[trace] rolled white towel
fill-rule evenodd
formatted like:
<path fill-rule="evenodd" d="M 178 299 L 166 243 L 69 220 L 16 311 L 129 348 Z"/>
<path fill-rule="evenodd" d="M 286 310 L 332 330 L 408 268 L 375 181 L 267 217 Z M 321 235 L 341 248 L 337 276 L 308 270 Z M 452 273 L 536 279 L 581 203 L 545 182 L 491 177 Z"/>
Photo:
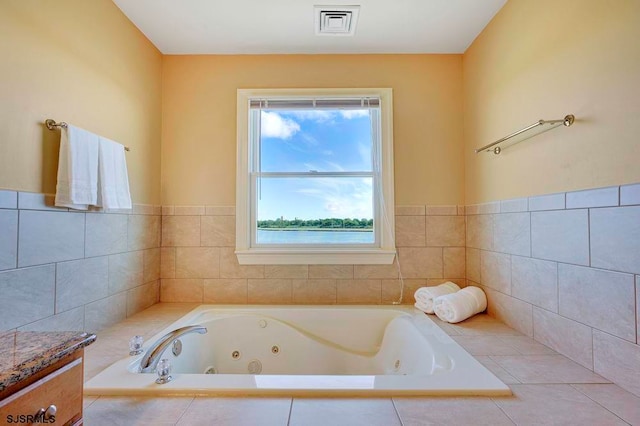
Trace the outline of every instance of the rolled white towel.
<path fill-rule="evenodd" d="M 443 321 L 451 323 L 457 323 L 485 310 L 487 306 L 487 301 L 485 293 L 479 287 L 469 286 L 455 293 L 444 295 L 437 298 L 433 302 L 435 314 Z"/>
<path fill-rule="evenodd" d="M 460 290 L 459 286 L 452 282 L 446 282 L 440 285 L 429 287 L 421 287 L 413 294 L 416 301 L 414 306 L 425 313 L 432 314 L 434 313 L 433 306 L 433 300 L 437 297 L 456 292 Z"/>
<path fill-rule="evenodd" d="M 426 312 L 427 309 L 431 309 L 432 305 L 432 302 L 431 305 L 427 305 L 427 304 L 421 301 L 416 301 L 414 305 L 416 308 L 424 312 Z"/>

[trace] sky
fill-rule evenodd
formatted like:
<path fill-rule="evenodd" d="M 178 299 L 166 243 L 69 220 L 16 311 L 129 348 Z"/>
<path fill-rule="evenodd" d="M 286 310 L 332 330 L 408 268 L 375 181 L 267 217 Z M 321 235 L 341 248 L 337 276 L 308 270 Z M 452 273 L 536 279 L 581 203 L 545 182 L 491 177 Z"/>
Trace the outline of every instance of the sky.
<path fill-rule="evenodd" d="M 372 168 L 371 145 L 371 125 L 368 110 L 318 110 L 262 110 L 261 115 L 262 160 L 261 168 L 263 172 L 307 172 L 311 171 L 326 172 L 370 172 Z M 372 178 L 364 177 L 269 178 L 262 177 L 260 184 L 261 188 L 257 214 L 258 220 L 275 219 L 282 216 L 286 219 L 343 218 L 373 218 L 372 191 Z"/>

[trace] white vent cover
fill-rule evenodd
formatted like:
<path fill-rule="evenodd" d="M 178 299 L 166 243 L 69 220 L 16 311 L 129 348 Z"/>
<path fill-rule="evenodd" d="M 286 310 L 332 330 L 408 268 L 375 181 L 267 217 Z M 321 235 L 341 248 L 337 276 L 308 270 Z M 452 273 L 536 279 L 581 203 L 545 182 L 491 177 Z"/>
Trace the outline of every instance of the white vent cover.
<path fill-rule="evenodd" d="M 316 35 L 350 36 L 354 35 L 356 27 L 360 6 L 352 5 L 354 6 L 341 5 L 339 6 L 314 6 L 315 18 L 315 31 Z"/>

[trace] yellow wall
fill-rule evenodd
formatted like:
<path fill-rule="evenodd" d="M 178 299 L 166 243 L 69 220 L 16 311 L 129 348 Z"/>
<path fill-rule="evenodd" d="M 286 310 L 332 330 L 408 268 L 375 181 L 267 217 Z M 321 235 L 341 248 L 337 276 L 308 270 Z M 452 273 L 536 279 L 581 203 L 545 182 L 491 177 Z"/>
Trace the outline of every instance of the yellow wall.
<path fill-rule="evenodd" d="M 469 203 L 618 184 L 640 182 L 640 119 L 640 48 L 640 2 L 633 0 L 521 0 L 508 2 L 464 55 L 354 55 L 162 56 L 110 0 L 58 0 L 53 8 L 47 0 L 4 0 L 0 4 L 0 188 L 54 193 L 59 133 L 46 130 L 41 123 L 49 117 L 70 122 L 133 147 L 127 155 L 134 202 L 142 203 L 232 205 L 235 201 L 235 97 L 237 88 L 316 87 L 391 87 L 394 91 L 394 123 L 396 204 L 446 204 Z M 474 149 L 542 118 L 559 118 L 573 112 L 578 120 L 572 127 L 556 129 L 504 150 L 501 156 L 472 154 Z"/>
<path fill-rule="evenodd" d="M 38 192 L 55 193 L 59 132 L 48 131 L 42 124 L 46 117 L 69 122 L 120 142 L 133 148 L 127 155 L 132 196 L 135 203 L 158 203 L 160 199 L 160 178 L 161 84 L 162 56 L 110 0 L 1 0 L 0 5 L 0 188 Z"/>
<path fill-rule="evenodd" d="M 463 202 L 462 121 L 461 55 L 271 55 L 267 56 L 165 56 L 163 60 L 162 201 L 163 205 L 235 205 L 236 127 L 236 89 L 241 88 L 388 87 L 393 89 L 394 108 L 395 194 L 397 204 L 458 204 Z"/>
<path fill-rule="evenodd" d="M 466 203 L 474 203 L 516 197 L 636 182 L 640 182 L 640 31 L 640 2 L 636 0 L 512 0 L 507 3 L 465 53 L 463 58 L 465 167 L 466 179 Z M 578 120 L 572 127 L 555 129 L 505 150 L 498 157 L 491 153 L 473 155 L 473 149 L 482 146 L 538 120 L 560 118 L 572 112 Z"/>

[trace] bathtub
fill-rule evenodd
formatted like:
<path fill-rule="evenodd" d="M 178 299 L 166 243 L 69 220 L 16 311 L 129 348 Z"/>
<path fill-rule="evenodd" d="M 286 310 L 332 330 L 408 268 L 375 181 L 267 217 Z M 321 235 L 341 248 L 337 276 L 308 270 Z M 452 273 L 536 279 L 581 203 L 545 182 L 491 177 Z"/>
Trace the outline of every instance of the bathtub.
<path fill-rule="evenodd" d="M 173 381 L 163 384 L 155 384 L 156 373 L 139 373 L 141 356 L 126 356 L 85 383 L 84 391 L 86 395 L 310 395 L 345 396 L 382 395 L 511 395 L 510 389 L 447 335 L 426 315 L 411 307 L 391 306 L 237 306 L 201 305 L 147 341 L 144 350 L 168 332 L 187 325 L 202 325 L 208 329 L 207 334 L 189 334 L 181 337 L 182 352 L 175 356 L 170 345 L 161 357 L 171 360 Z"/>

